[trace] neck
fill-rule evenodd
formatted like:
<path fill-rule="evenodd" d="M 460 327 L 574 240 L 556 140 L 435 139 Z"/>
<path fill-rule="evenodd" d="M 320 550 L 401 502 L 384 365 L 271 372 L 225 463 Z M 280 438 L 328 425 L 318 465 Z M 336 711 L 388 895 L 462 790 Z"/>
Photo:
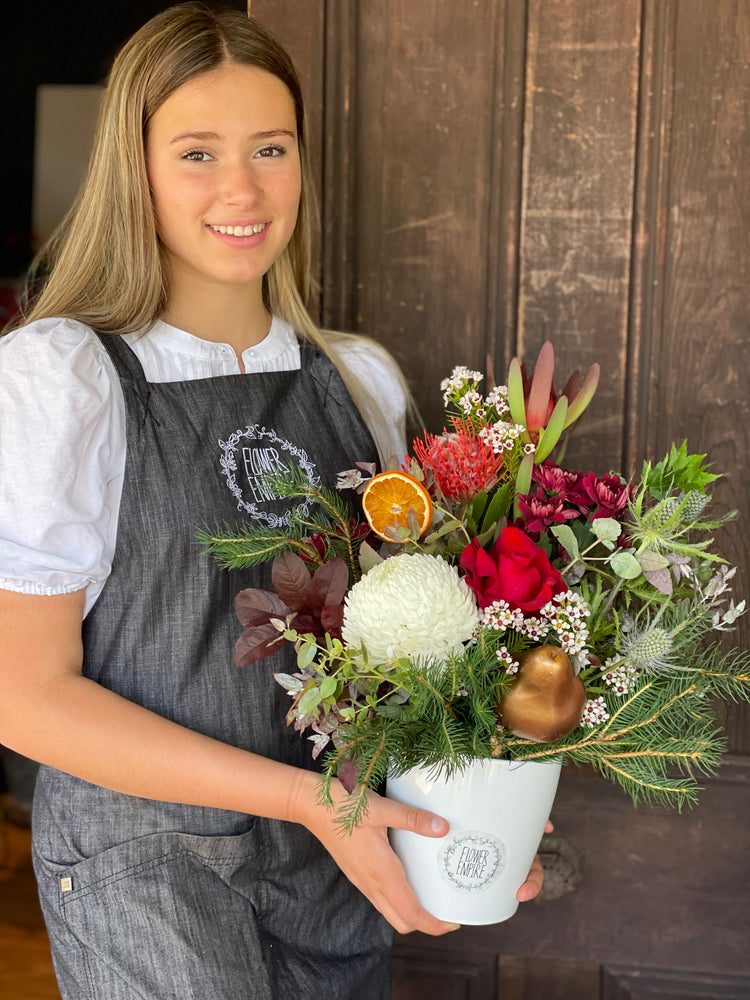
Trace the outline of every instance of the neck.
<path fill-rule="evenodd" d="M 252 284 L 224 285 L 219 286 L 194 280 L 186 283 L 173 282 L 167 307 L 161 316 L 164 321 L 204 340 L 228 344 L 234 348 L 242 365 L 240 356 L 244 350 L 261 342 L 267 336 L 271 323 L 271 317 L 263 302 L 261 281 Z"/>

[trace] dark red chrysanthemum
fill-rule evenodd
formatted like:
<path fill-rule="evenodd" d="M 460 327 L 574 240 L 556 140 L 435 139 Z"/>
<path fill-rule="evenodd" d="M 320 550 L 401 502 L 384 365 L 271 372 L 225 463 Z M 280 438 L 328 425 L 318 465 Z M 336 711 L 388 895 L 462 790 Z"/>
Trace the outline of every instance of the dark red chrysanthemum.
<path fill-rule="evenodd" d="M 581 498 L 578 502 L 591 521 L 601 517 L 615 518 L 627 505 L 634 491 L 633 487 L 615 475 L 606 475 L 600 478 L 594 473 L 590 473 L 581 480 L 580 486 Z M 593 509 L 592 513 L 587 512 Z"/>
<path fill-rule="evenodd" d="M 534 465 L 532 480 L 546 493 L 554 495 L 569 503 L 577 503 L 580 495 L 580 484 L 583 477 L 581 473 L 571 471 L 561 468 L 548 460 L 540 465 Z"/>
<path fill-rule="evenodd" d="M 538 536 L 553 524 L 562 523 L 581 515 L 577 509 L 566 508 L 564 496 L 546 496 L 543 490 L 539 489 L 534 495 L 518 495 L 517 499 L 524 530 L 532 536 Z"/>

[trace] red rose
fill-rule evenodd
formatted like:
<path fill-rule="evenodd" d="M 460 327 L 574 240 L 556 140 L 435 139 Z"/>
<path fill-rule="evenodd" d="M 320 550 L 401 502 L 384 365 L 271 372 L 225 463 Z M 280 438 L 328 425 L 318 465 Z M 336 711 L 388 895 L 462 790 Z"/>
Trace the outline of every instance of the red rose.
<path fill-rule="evenodd" d="M 480 608 L 485 608 L 494 601 L 502 600 L 507 602 L 511 608 L 527 612 L 537 611 L 559 593 L 565 592 L 567 588 L 560 573 L 551 566 L 547 554 L 532 542 L 526 534 L 516 527 L 505 527 L 490 553 L 486 552 L 475 539 L 463 551 L 460 563 L 466 574 L 467 583 L 474 593 Z"/>

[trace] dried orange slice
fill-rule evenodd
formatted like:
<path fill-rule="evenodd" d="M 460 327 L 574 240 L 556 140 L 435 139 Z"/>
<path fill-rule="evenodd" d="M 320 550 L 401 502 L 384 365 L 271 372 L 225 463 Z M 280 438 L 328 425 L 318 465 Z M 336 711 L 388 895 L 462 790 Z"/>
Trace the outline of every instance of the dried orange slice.
<path fill-rule="evenodd" d="M 392 540 L 385 532 L 389 526 L 396 525 L 406 527 L 409 511 L 414 510 L 421 535 L 428 529 L 432 521 L 433 505 L 429 493 L 420 482 L 405 472 L 397 471 L 387 471 L 376 475 L 370 479 L 362 497 L 363 511 L 371 528 L 381 539 Z"/>

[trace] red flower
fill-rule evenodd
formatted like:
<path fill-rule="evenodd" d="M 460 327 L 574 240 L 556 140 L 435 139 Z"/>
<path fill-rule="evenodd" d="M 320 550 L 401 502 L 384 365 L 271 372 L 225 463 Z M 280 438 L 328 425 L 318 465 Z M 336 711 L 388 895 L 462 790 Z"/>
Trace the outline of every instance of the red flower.
<path fill-rule="evenodd" d="M 615 518 L 624 509 L 635 489 L 615 475 L 606 475 L 599 479 L 593 471 L 583 478 L 580 484 L 581 504 L 583 510 L 595 508 L 587 519 L 592 520 L 602 517 Z"/>
<path fill-rule="evenodd" d="M 444 497 L 461 502 L 473 499 L 478 493 L 489 490 L 497 483 L 502 465 L 502 457 L 494 453 L 491 448 L 478 439 L 471 424 L 455 420 L 454 424 L 455 430 L 439 437 L 426 433 L 423 440 L 414 440 L 414 452 L 424 471 L 432 471 L 437 485 Z"/>
<path fill-rule="evenodd" d="M 525 532 L 537 537 L 554 523 L 561 523 L 581 515 L 577 509 L 564 509 L 564 498 L 560 496 L 547 497 L 542 489 L 538 489 L 535 494 L 524 495 L 519 494 L 517 498 L 519 511 L 524 524 Z"/>
<path fill-rule="evenodd" d="M 519 529 L 514 527 L 505 527 L 491 552 L 487 553 L 475 539 L 463 551 L 460 563 L 466 574 L 466 581 L 476 596 L 479 607 L 484 608 L 498 600 L 506 601 L 512 609 L 519 609 L 524 612 L 533 612 L 539 610 L 557 594 L 568 590 L 561 575 L 550 563 L 547 554 Z"/>
<path fill-rule="evenodd" d="M 324 562 L 330 556 L 329 534 L 318 532 L 308 536 L 304 539 L 305 543 L 314 548 Z M 364 539 L 369 535 L 370 531 L 369 526 L 366 522 L 358 523 L 354 517 L 350 517 L 349 523 L 351 538 L 355 541 L 359 541 Z M 304 562 L 309 563 L 317 561 L 301 552 L 300 555 Z"/>
<path fill-rule="evenodd" d="M 548 460 L 540 465 L 535 465 L 532 474 L 532 479 L 546 494 L 555 496 L 568 503 L 577 503 L 580 495 L 580 483 L 583 477 L 582 473 L 574 472 L 561 468 Z"/>

